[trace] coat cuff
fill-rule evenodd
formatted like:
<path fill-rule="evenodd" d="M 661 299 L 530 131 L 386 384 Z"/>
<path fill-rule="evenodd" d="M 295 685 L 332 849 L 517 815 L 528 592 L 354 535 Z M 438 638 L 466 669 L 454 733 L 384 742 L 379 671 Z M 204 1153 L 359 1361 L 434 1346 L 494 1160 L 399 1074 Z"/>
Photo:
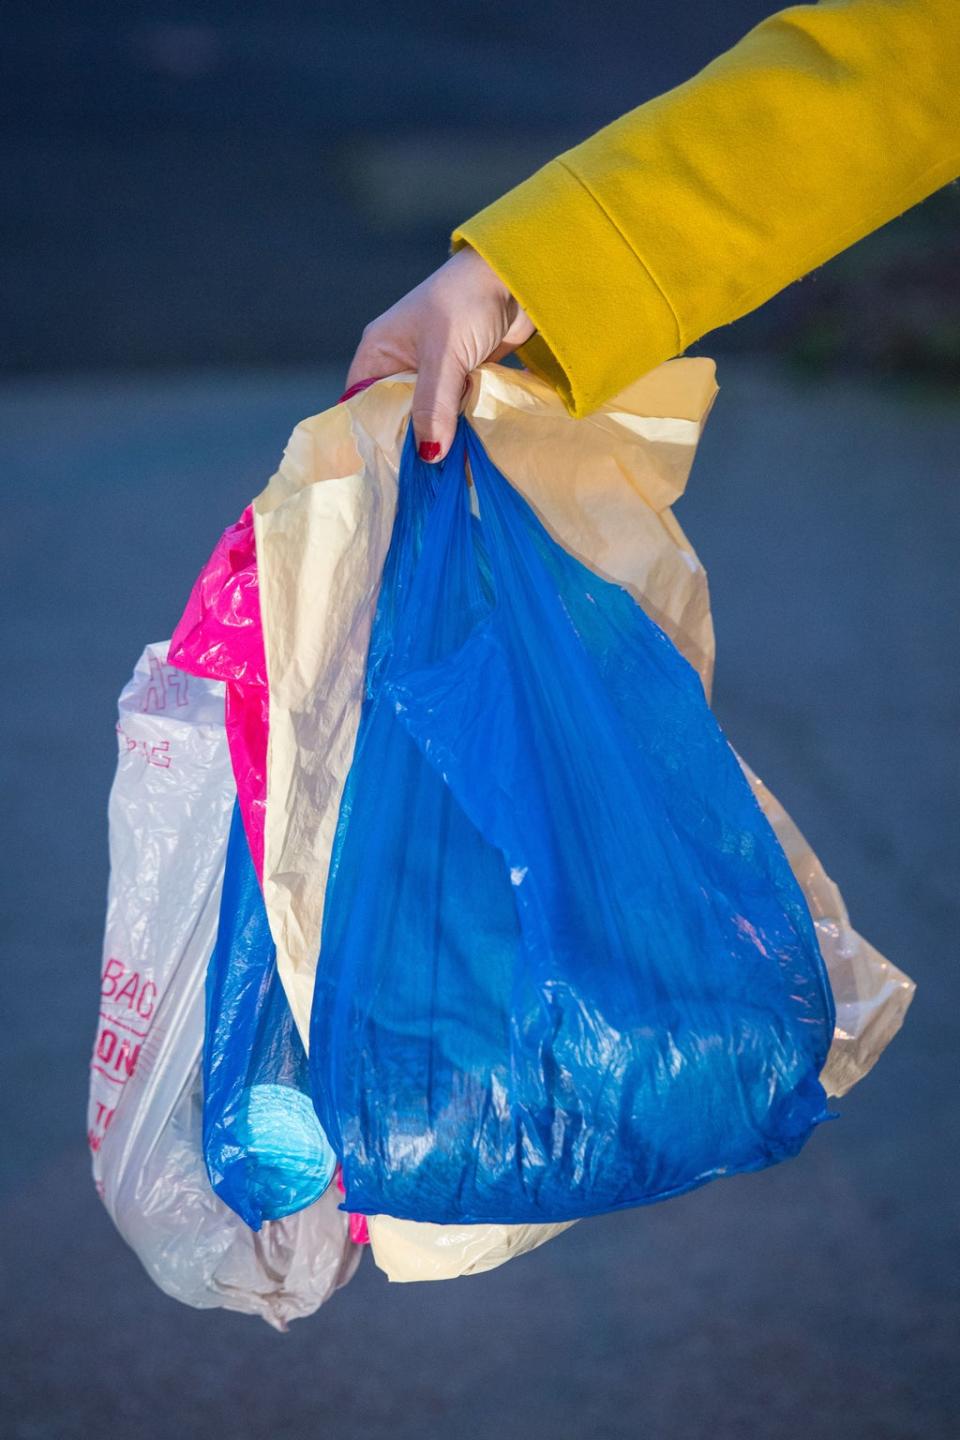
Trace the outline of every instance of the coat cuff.
<path fill-rule="evenodd" d="M 584 416 L 643 374 L 683 349 L 676 313 L 657 282 L 592 193 L 563 161 L 555 160 L 457 228 L 451 237 L 454 250 L 468 243 L 490 265 L 529 316 L 538 333 L 517 352 L 526 365 L 558 390 L 572 416 Z"/>

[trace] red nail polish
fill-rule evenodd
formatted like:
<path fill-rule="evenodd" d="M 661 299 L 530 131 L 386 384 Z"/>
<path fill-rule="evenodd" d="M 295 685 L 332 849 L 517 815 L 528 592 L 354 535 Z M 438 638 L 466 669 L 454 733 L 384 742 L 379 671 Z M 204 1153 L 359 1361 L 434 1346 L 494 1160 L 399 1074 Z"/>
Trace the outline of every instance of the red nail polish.
<path fill-rule="evenodd" d="M 341 396 L 338 403 L 342 403 L 348 400 L 361 391 L 376 383 L 376 377 L 372 377 L 359 380 L 349 387 Z"/>
<path fill-rule="evenodd" d="M 441 446 L 439 442 L 433 441 L 420 441 L 418 449 L 419 457 L 426 462 L 430 462 L 436 460 L 440 453 Z"/>

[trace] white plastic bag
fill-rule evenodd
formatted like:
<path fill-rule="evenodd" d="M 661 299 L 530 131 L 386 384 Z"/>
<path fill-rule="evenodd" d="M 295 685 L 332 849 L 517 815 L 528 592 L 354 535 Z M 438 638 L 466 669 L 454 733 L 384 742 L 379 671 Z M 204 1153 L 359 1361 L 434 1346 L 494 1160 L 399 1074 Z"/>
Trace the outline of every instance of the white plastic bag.
<path fill-rule="evenodd" d="M 88 1129 L 95 1181 L 109 1213 L 156 1283 L 170 1295 L 200 1309 L 217 1306 L 259 1315 L 281 1330 L 290 1320 L 313 1312 L 352 1275 L 362 1252 L 348 1238 L 348 1220 L 334 1185 L 309 1209 L 253 1232 L 212 1193 L 202 1160 L 200 1068 L 204 1019 L 204 975 L 215 938 L 228 829 L 235 796 L 223 722 L 223 686 L 188 676 L 166 664 L 167 644 L 148 645 L 119 701 L 118 767 L 109 806 L 111 871 L 101 984 L 100 1017 L 91 1065 Z"/>

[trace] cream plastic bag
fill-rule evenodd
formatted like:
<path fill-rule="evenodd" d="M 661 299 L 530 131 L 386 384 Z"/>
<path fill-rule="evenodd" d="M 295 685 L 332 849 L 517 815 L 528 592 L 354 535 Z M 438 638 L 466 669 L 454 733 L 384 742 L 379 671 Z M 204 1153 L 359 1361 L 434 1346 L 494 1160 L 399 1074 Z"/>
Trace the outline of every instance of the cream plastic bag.
<path fill-rule="evenodd" d="M 278 471 L 254 505 L 261 606 L 270 690 L 264 892 L 282 978 L 305 1045 L 320 939 L 324 891 L 339 803 L 357 732 L 368 640 L 395 509 L 400 447 L 409 414 L 414 376 L 406 375 L 379 382 L 349 401 L 297 425 Z M 466 413 L 492 459 L 530 503 L 554 538 L 585 564 L 628 590 L 698 671 L 709 697 L 714 651 L 706 573 L 669 508 L 683 493 L 700 435 L 718 391 L 712 360 L 686 357 L 662 364 L 590 417 L 573 421 L 552 389 L 525 372 L 489 364 L 474 373 Z M 869 1070 L 900 1024 L 912 995 L 913 983 L 851 930 L 839 893 L 771 793 L 747 770 L 757 796 L 781 840 L 811 908 L 838 1003 L 838 1028 L 823 1077 L 828 1092 L 841 1095 Z M 436 1226 L 374 1215 L 368 1223 L 375 1260 L 393 1280 L 444 1278 L 482 1271 L 542 1243 L 567 1226 Z"/>

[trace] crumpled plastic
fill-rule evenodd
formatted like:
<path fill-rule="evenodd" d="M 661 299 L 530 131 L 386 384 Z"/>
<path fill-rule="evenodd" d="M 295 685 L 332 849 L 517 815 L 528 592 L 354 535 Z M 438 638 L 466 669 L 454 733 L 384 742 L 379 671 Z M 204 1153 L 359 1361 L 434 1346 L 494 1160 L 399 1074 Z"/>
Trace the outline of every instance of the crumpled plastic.
<path fill-rule="evenodd" d="M 362 1252 L 351 1241 L 334 1185 L 316 1203 L 255 1233 L 213 1193 L 205 1170 L 202 1146 L 201 1052 L 204 1027 L 204 977 L 217 933 L 222 876 L 235 790 L 224 729 L 224 686 L 191 677 L 169 664 L 166 644 L 148 645 L 119 701 L 119 763 L 109 803 L 110 877 L 100 996 L 100 1018 L 91 1064 L 88 1128 L 95 1184 L 112 1219 L 157 1285 L 172 1297 L 198 1308 L 220 1307 L 260 1316 L 277 1329 L 315 1310 L 352 1276 Z"/>
<path fill-rule="evenodd" d="M 819 1078 L 834 1034 L 833 1000 L 812 920 L 790 866 L 709 706 L 697 673 L 622 586 L 605 581 L 556 543 L 461 419 L 449 455 L 439 467 L 421 461 L 409 426 L 401 459 L 399 502 L 368 653 L 364 704 L 331 859 L 311 1022 L 310 1073 L 317 1114 L 341 1161 L 350 1211 L 439 1223 L 555 1223 L 662 1200 L 721 1176 L 762 1168 L 794 1155 L 828 1113 Z"/>
<path fill-rule="evenodd" d="M 266 768 L 265 892 L 285 986 L 303 1035 L 309 1013 L 333 830 L 358 726 L 366 649 L 396 501 L 396 473 L 414 376 L 397 376 L 296 427 L 277 474 L 252 508 L 258 541 L 252 560 L 270 676 L 271 763 Z M 572 422 L 551 389 L 525 373 L 489 364 L 474 374 L 466 413 L 490 453 L 561 543 L 604 577 L 622 583 L 695 666 L 709 695 L 714 657 L 706 574 L 668 507 L 682 494 L 700 434 L 717 392 L 712 360 L 684 359 L 667 362 L 587 420 Z M 828 1094 L 842 1094 L 869 1070 L 902 1021 L 913 992 L 912 982 L 851 929 L 839 894 L 766 787 L 747 771 L 761 804 L 788 853 L 813 915 L 837 1003 L 837 1028 L 822 1079 Z M 394 1280 L 453 1277 L 523 1252 L 504 1244 L 504 1226 L 437 1226 L 371 1215 L 369 1226 L 375 1260 Z M 533 1227 L 523 1242 L 539 1242 L 561 1227 Z M 266 753 L 266 717 L 261 711 L 262 749 Z"/>
<path fill-rule="evenodd" d="M 400 376 L 379 382 L 348 401 L 296 426 L 276 475 L 253 505 L 262 624 L 270 686 L 263 889 L 280 971 L 300 1033 L 307 1044 L 327 873 L 343 787 L 353 756 L 373 616 L 396 509 L 398 467 L 414 377 Z M 492 364 L 474 371 L 466 414 L 492 459 L 533 507 L 556 540 L 595 571 L 627 588 L 697 670 L 709 694 L 713 657 L 713 635 L 705 573 L 669 508 L 683 490 L 705 419 L 716 395 L 713 361 L 681 358 L 660 367 L 583 421 L 572 421 L 553 390 L 527 373 Z"/>
<path fill-rule="evenodd" d="M 248 505 L 236 523 L 224 532 L 195 584 L 169 647 L 170 663 L 198 677 L 225 682 L 225 723 L 237 793 L 256 875 L 262 876 L 268 728 L 268 694 L 252 511 Z"/>
<path fill-rule="evenodd" d="M 213 1190 L 253 1229 L 301 1210 L 320 1197 L 332 1180 L 338 1162 L 317 1117 L 310 1093 L 306 1056 L 276 970 L 275 953 L 238 803 L 235 810 L 228 841 L 217 938 L 207 973 L 203 1058 L 204 1154 Z"/>
<path fill-rule="evenodd" d="M 768 788 L 739 756 L 757 800 L 770 823 L 799 882 L 812 917 L 834 997 L 836 1020 L 833 1041 L 820 1079 L 828 1096 L 842 1097 L 869 1072 L 900 1029 L 915 992 L 915 983 L 877 950 L 852 927 L 838 886 L 831 880 L 801 832 Z"/>

